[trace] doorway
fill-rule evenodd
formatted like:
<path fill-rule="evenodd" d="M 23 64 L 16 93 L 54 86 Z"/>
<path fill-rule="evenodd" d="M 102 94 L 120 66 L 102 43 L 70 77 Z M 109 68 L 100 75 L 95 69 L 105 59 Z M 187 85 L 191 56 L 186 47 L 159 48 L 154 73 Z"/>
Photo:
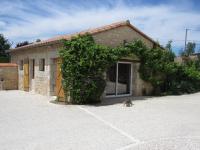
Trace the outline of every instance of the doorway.
<path fill-rule="evenodd" d="M 106 78 L 107 84 L 105 89 L 106 95 L 106 97 L 126 96 L 130 96 L 132 93 L 132 63 L 130 62 L 119 62 L 114 65 L 110 67 L 106 73 Z"/>
<path fill-rule="evenodd" d="M 56 96 L 56 72 L 57 68 L 56 70 L 57 65 L 56 62 L 57 64 L 57 59 L 55 58 L 51 58 L 50 61 L 50 95 L 52 96 Z"/>
<path fill-rule="evenodd" d="M 23 79 L 24 91 L 29 91 L 29 59 L 24 59 L 24 68 L 23 66 L 24 70 L 24 78 Z"/>
<path fill-rule="evenodd" d="M 56 65 L 56 77 L 55 86 L 56 84 L 55 91 L 56 95 L 58 99 L 58 100 L 63 101 L 64 101 L 64 91 L 62 85 L 62 79 L 61 64 L 61 60 L 62 59 L 59 58 L 55 59 Z"/>
<path fill-rule="evenodd" d="M 30 59 L 29 62 L 29 68 L 30 72 L 28 73 L 30 73 L 29 78 L 30 76 L 29 85 L 30 86 L 29 89 L 30 91 L 34 91 L 34 85 L 35 71 L 35 59 Z"/>

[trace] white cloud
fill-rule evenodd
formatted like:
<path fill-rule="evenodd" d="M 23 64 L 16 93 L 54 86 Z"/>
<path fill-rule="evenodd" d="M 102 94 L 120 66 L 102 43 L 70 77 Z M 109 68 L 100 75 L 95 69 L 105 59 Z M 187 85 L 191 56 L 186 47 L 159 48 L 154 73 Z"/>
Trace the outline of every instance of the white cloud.
<path fill-rule="evenodd" d="M 6 25 L 6 23 L 2 21 L 0 21 L 0 28 L 4 28 Z"/>
<path fill-rule="evenodd" d="M 195 28 L 200 27 L 200 15 L 198 12 L 181 10 L 169 5 L 145 6 L 130 6 L 126 4 L 121 1 L 119 1 L 115 6 L 111 7 L 102 7 L 89 8 L 79 7 L 75 6 L 66 8 L 60 6 L 56 6 L 50 3 L 40 6 L 40 8 L 46 11 L 51 15 L 48 16 L 31 13 L 22 10 L 28 6 L 21 4 L 17 5 L 16 3 L 12 8 L 11 6 L 6 9 L 4 7 L 4 13 L 8 15 L 14 15 L 14 11 L 21 18 L 26 21 L 20 21 L 11 23 L 6 26 L 0 22 L 0 27 L 4 25 L 4 29 L 1 32 L 7 37 L 15 41 L 21 40 L 41 38 L 42 37 L 47 37 L 52 35 L 69 33 L 89 28 L 96 27 L 118 21 L 129 19 L 131 23 L 156 40 L 158 40 L 163 44 L 165 44 L 167 40 L 171 39 L 180 40 L 173 43 L 177 46 L 182 46 L 185 32 L 185 28 Z M 189 32 L 189 39 L 196 40 L 200 37 L 200 32 Z M 12 9 L 12 11 L 8 10 Z"/>

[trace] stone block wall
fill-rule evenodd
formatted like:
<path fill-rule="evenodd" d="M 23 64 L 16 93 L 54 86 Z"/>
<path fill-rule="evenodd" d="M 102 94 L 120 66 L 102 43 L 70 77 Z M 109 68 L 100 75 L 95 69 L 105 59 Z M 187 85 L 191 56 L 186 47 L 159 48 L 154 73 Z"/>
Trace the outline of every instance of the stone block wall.
<path fill-rule="evenodd" d="M 103 32 L 93 35 L 95 42 L 99 44 L 108 46 L 113 47 L 120 46 L 118 45 L 123 44 L 124 41 L 129 42 L 136 40 L 142 40 L 146 45 L 147 46 L 151 48 L 153 47 L 153 43 L 135 31 L 129 27 L 127 26 L 123 26 L 116 29 L 112 29 L 105 32 Z"/>
<path fill-rule="evenodd" d="M 18 52 L 15 52 L 11 53 L 11 62 L 20 65 L 20 61 L 23 60 L 28 59 L 29 61 L 29 91 L 40 94 L 45 95 L 52 95 L 50 94 L 54 92 L 51 92 L 50 84 L 51 80 L 51 62 L 53 58 L 57 58 L 58 57 L 58 53 L 57 49 L 58 49 L 57 45 L 53 45 L 55 46 L 48 46 L 40 47 L 29 49 L 22 50 Z M 24 69 L 22 70 L 21 71 L 19 66 L 18 71 L 19 75 L 18 80 L 19 78 L 19 82 L 18 86 L 20 90 L 24 90 L 23 84 L 24 76 Z M 39 68 L 39 60 L 41 59 L 45 59 L 45 67 L 44 71 L 40 71 Z M 34 77 L 33 79 L 31 76 L 31 60 L 33 60 L 34 58 L 35 63 L 34 72 L 35 70 Z"/>
<path fill-rule="evenodd" d="M 4 63 L 0 63 L 0 90 L 17 90 L 18 88 L 18 68 L 16 64 Z"/>
<path fill-rule="evenodd" d="M 139 72 L 140 63 L 138 62 L 133 62 L 132 69 L 133 70 L 132 75 L 133 73 L 132 78 L 133 83 L 132 88 L 133 92 L 132 92 L 134 96 L 140 96 L 147 95 L 151 95 L 153 91 L 153 87 L 150 83 L 146 82 L 145 81 L 141 79 Z"/>

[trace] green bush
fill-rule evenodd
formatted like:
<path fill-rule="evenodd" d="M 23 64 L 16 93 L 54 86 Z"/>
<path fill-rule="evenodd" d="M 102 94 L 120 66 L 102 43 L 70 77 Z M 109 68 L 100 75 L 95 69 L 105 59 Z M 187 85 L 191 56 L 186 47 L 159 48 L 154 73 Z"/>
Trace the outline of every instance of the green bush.
<path fill-rule="evenodd" d="M 62 59 L 62 64 L 63 86 L 66 97 L 70 93 L 71 98 L 72 98 L 71 102 L 77 104 L 93 103 L 100 101 L 100 97 L 102 94 L 105 88 L 104 72 L 106 71 L 108 67 L 118 61 L 121 56 L 125 55 L 124 50 L 120 49 L 121 50 L 117 50 L 104 46 L 96 45 L 91 35 L 84 35 L 82 36 L 78 36 L 73 38 L 69 41 L 64 41 L 64 46 L 62 50 L 60 50 L 60 56 Z"/>
<path fill-rule="evenodd" d="M 106 85 L 104 74 L 107 69 L 121 58 L 127 56 L 131 57 L 136 55 L 140 60 L 141 63 L 139 71 L 142 79 L 152 84 L 155 90 L 154 94 L 158 95 L 190 93 L 192 93 L 200 90 L 200 81 L 199 62 L 194 62 L 183 65 L 174 62 L 175 55 L 172 51 L 166 50 L 159 48 L 154 48 L 150 49 L 145 46 L 143 42 L 139 40 L 128 43 L 120 46 L 116 48 L 112 48 L 96 44 L 93 39 L 91 35 L 85 35 L 81 36 L 75 37 L 68 41 L 64 40 L 64 46 L 62 50 L 60 50 L 60 56 L 62 59 L 62 65 L 63 85 L 66 97 L 70 93 L 71 98 L 71 102 L 77 104 L 83 104 L 90 103 L 99 102 Z"/>
<path fill-rule="evenodd" d="M 9 59 L 10 60 L 8 56 L 0 56 L 0 63 L 9 63 Z"/>
<path fill-rule="evenodd" d="M 200 62 L 199 60 L 195 61 L 188 61 L 185 65 L 174 62 L 175 55 L 172 51 L 166 50 L 159 48 L 148 49 L 141 41 L 133 41 L 135 42 L 128 43 L 125 47 L 129 49 L 130 53 L 132 53 L 136 54 L 139 59 L 140 57 L 141 63 L 140 70 L 140 75 L 143 80 L 150 82 L 153 86 L 155 90 L 154 93 L 155 95 L 172 94 L 192 93 L 195 92 L 200 91 Z"/>

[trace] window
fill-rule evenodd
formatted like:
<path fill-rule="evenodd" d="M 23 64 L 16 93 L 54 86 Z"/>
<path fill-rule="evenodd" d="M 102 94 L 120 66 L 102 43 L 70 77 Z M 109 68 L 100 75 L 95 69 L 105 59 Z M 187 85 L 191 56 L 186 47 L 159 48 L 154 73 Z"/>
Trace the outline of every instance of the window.
<path fill-rule="evenodd" d="M 40 59 L 39 62 L 39 71 L 45 71 L 45 59 Z"/>
<path fill-rule="evenodd" d="M 23 70 L 23 60 L 20 60 L 19 69 L 22 70 Z"/>
<path fill-rule="evenodd" d="M 32 67 L 31 74 L 31 78 L 34 79 L 35 75 L 35 61 L 36 60 L 32 59 L 32 64 L 31 69 Z"/>

